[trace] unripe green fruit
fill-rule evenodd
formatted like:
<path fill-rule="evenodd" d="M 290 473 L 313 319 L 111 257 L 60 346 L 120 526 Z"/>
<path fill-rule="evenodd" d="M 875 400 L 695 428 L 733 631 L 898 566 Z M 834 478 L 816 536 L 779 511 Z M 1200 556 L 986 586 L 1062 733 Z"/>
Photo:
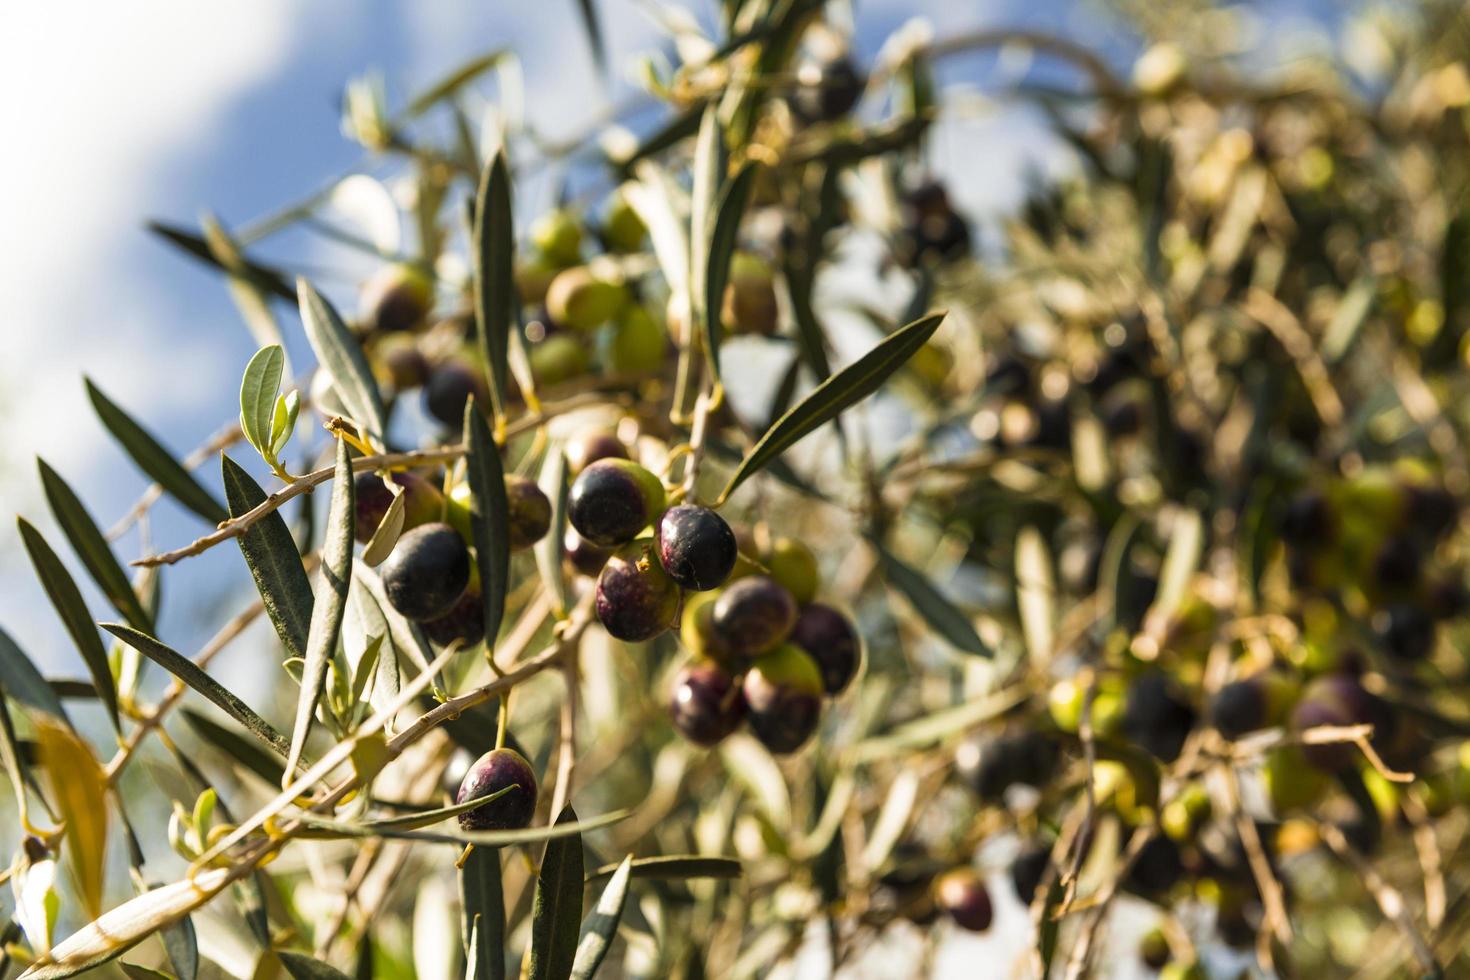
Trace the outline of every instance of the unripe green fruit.
<path fill-rule="evenodd" d="M 354 480 L 355 514 L 354 533 L 358 542 L 366 544 L 373 536 L 392 503 L 393 495 L 377 472 L 366 471 L 356 474 Z M 407 471 L 391 474 L 392 481 L 403 488 L 404 531 L 441 519 L 444 508 L 444 497 L 436 486 L 417 473 Z"/>
<path fill-rule="evenodd" d="M 529 347 L 528 357 L 533 377 L 538 385 L 552 386 L 566 382 L 586 374 L 591 364 L 586 345 L 577 338 L 568 334 L 557 333 Z"/>
<path fill-rule="evenodd" d="M 965 867 L 952 870 L 939 877 L 934 884 L 936 905 L 960 927 L 973 932 L 983 932 L 989 928 L 993 919 L 993 908 L 990 898 L 982 880 L 972 868 Z"/>
<path fill-rule="evenodd" d="M 653 552 L 654 547 L 650 538 L 628 544 L 609 558 L 598 577 L 594 606 L 598 619 L 610 635 L 626 642 L 641 642 L 652 639 L 667 630 L 678 619 L 681 598 L 678 586 L 663 570 Z"/>
<path fill-rule="evenodd" d="M 403 534 L 379 570 L 387 599 L 400 614 L 415 622 L 439 618 L 451 610 L 470 582 L 470 557 L 463 539 L 450 525 L 436 522 L 417 527 Z"/>
<path fill-rule="evenodd" d="M 1204 786 L 1199 783 L 1191 783 L 1177 796 L 1165 806 L 1161 815 L 1161 825 L 1168 836 L 1181 843 L 1192 840 L 1200 828 L 1210 817 L 1212 810 L 1210 798 Z"/>
<path fill-rule="evenodd" d="M 581 260 L 582 230 L 580 224 L 570 212 L 564 209 L 556 209 L 539 216 L 531 227 L 531 239 L 543 259 L 552 266 L 562 268 L 574 265 Z"/>
<path fill-rule="evenodd" d="M 614 318 L 621 310 L 627 298 L 627 292 L 623 285 L 598 279 L 587 266 L 575 266 L 558 273 L 549 285 L 546 296 L 547 313 L 558 325 L 571 330 L 590 331 Z"/>
<path fill-rule="evenodd" d="M 517 293 L 520 303 L 527 306 L 539 306 L 544 303 L 550 284 L 559 269 L 542 258 L 518 263 L 513 274 Z"/>
<path fill-rule="evenodd" d="M 1121 681 L 1116 676 L 1109 675 L 1099 678 L 1091 709 L 1091 725 L 1095 735 L 1111 735 L 1118 731 L 1122 719 L 1124 703 Z M 1048 695 L 1048 710 L 1053 720 L 1062 731 L 1073 734 L 1078 732 L 1086 695 L 1085 686 L 1075 678 L 1067 678 L 1055 684 Z"/>
<path fill-rule="evenodd" d="M 679 625 L 680 641 L 697 657 L 710 660 L 732 669 L 744 669 L 745 659 L 736 655 L 723 640 L 713 624 L 714 606 L 720 593 L 716 591 L 692 593 L 684 602 Z"/>
<path fill-rule="evenodd" d="M 602 459 L 587 467 L 572 484 L 568 498 L 568 518 L 572 526 L 588 541 L 605 547 L 619 545 L 634 539 L 665 507 L 665 491 L 657 476 L 635 463 L 621 459 Z"/>
<path fill-rule="evenodd" d="M 798 605 L 805 605 L 813 601 L 819 588 L 820 574 L 817 560 L 811 549 L 797 539 L 781 537 L 773 541 L 765 562 L 772 578 L 790 592 Z"/>
<path fill-rule="evenodd" d="M 552 512 L 552 506 L 547 496 L 534 481 L 522 476 L 508 475 L 504 480 L 508 504 L 510 547 L 511 551 L 519 551 L 530 547 L 546 535 L 550 527 Z"/>
<path fill-rule="evenodd" d="M 667 338 L 662 328 L 642 305 L 632 305 L 627 308 L 613 330 L 607 350 L 606 367 L 615 374 L 640 375 L 656 372 L 662 367 L 667 349 Z"/>
<path fill-rule="evenodd" d="M 389 332 L 415 330 L 424 325 L 433 304 L 433 282 L 423 271 L 408 263 L 398 263 L 379 270 L 363 287 L 360 303 L 363 322 L 372 332 Z"/>
<path fill-rule="evenodd" d="M 1208 980 L 1208 976 L 1198 961 L 1171 961 L 1164 966 L 1159 975 L 1159 980 Z"/>
<path fill-rule="evenodd" d="M 756 660 L 745 676 L 744 689 L 751 732 L 774 754 L 789 754 L 800 748 L 815 731 L 820 720 L 823 689 L 819 670 L 810 657 L 794 645 L 784 644 Z"/>
<path fill-rule="evenodd" d="M 641 218 L 622 193 L 618 192 L 611 196 L 602 231 L 604 244 L 610 252 L 623 254 L 637 252 L 642 248 L 647 236 L 647 229 Z"/>
<path fill-rule="evenodd" d="M 1267 796 L 1276 815 L 1283 816 L 1295 811 L 1310 809 L 1325 796 L 1329 787 L 1330 777 L 1320 769 L 1308 764 L 1297 745 L 1284 745 L 1267 752 L 1262 771 L 1262 776 Z"/>
<path fill-rule="evenodd" d="M 459 815 L 458 819 L 461 829 L 468 831 L 514 830 L 528 827 L 534 815 L 537 794 L 537 784 L 534 772 L 526 759 L 511 748 L 498 748 L 481 756 L 469 769 L 456 796 L 456 803 L 462 803 L 488 796 L 512 786 L 517 787 L 482 806 Z"/>
<path fill-rule="evenodd" d="M 1154 970 L 1159 970 L 1168 962 L 1171 955 L 1170 947 L 1165 936 L 1161 930 L 1156 928 L 1145 934 L 1140 942 L 1139 951 L 1140 958 L 1147 967 Z"/>
<path fill-rule="evenodd" d="M 728 329 L 737 334 L 771 335 L 776 331 L 778 324 L 778 306 L 772 273 L 766 262 L 753 254 L 737 252 L 732 260 L 728 284 L 723 298 L 722 319 Z"/>

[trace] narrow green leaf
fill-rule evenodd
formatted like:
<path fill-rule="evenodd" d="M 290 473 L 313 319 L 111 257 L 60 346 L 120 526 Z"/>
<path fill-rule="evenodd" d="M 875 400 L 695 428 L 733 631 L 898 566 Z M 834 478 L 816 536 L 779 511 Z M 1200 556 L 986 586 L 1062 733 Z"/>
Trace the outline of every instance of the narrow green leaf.
<path fill-rule="evenodd" d="M 706 343 L 706 358 L 712 373 L 716 374 L 718 345 L 719 298 L 709 299 L 708 277 L 711 267 L 711 234 L 716 206 L 716 199 L 723 183 L 725 167 L 725 156 L 718 106 L 712 102 L 706 109 L 701 121 L 693 152 L 689 247 L 690 300 L 695 333 L 714 343 Z"/>
<path fill-rule="evenodd" d="M 351 980 L 345 974 L 335 968 L 308 955 L 287 951 L 277 951 L 277 954 L 286 970 L 294 980 Z"/>
<path fill-rule="evenodd" d="M 142 471 L 184 506 L 212 524 L 222 523 L 228 516 L 223 506 L 177 462 L 159 442 L 97 388 L 90 379 L 84 379 L 89 398 L 99 419 Z"/>
<path fill-rule="evenodd" d="M 238 536 L 237 540 L 269 616 L 290 656 L 305 658 L 313 604 L 311 585 L 291 533 L 279 511 L 273 511 Z M 267 495 L 247 472 L 226 455 L 221 454 L 222 473 L 231 516 L 238 517 L 264 502 Z"/>
<path fill-rule="evenodd" d="M 170 963 L 178 980 L 196 980 L 199 966 L 199 955 L 196 931 L 190 917 L 186 916 L 173 924 L 161 930 L 160 936 Z"/>
<path fill-rule="evenodd" d="M 298 815 L 302 822 L 317 831 L 309 835 L 325 839 L 367 838 L 376 837 L 434 843 L 499 847 L 548 841 L 573 836 L 619 822 L 631 815 L 632 810 L 622 809 L 576 823 L 558 822 L 554 825 L 502 831 L 468 831 L 440 832 L 368 826 L 323 818 L 309 813 Z"/>
<path fill-rule="evenodd" d="M 738 859 L 695 855 L 670 855 L 635 859 L 617 864 L 608 864 L 592 871 L 586 875 L 586 883 L 591 884 L 609 877 L 622 868 L 624 864 L 629 864 L 631 876 L 638 879 L 668 879 L 683 880 L 701 878 L 735 879 L 741 876 L 742 867 Z"/>
<path fill-rule="evenodd" d="M 660 128 L 653 132 L 628 155 L 613 158 L 612 162 L 625 173 L 630 172 L 639 162 L 657 155 L 697 133 L 703 116 L 704 103 L 696 101 L 686 109 L 671 118 Z"/>
<path fill-rule="evenodd" d="M 137 629 L 152 631 L 152 619 L 144 610 L 125 572 L 113 553 L 105 537 L 69 485 L 43 460 L 38 458 L 37 463 L 44 491 L 53 515 L 77 555 L 108 601 Z"/>
<path fill-rule="evenodd" d="M 757 443 L 746 456 L 721 493 L 718 503 L 723 503 L 742 482 L 806 435 L 835 418 L 844 410 L 871 394 L 929 340 L 944 318 L 943 313 L 925 317 L 908 324 L 887 337 L 861 358 L 826 380 L 778 421 Z"/>
<path fill-rule="evenodd" d="M 633 858 L 629 854 L 615 869 L 595 908 L 582 925 L 571 973 L 573 980 L 592 980 L 605 957 L 616 933 L 626 901 Z"/>
<path fill-rule="evenodd" d="M 472 396 L 466 405 L 464 428 L 468 449 L 465 459 L 472 495 L 471 508 L 471 526 L 481 584 L 487 649 L 493 652 L 503 616 L 509 575 L 509 515 L 503 470 L 498 448 Z"/>
<path fill-rule="evenodd" d="M 584 28 L 593 54 L 594 60 L 600 72 L 606 74 L 608 66 L 606 46 L 601 29 L 595 0 L 578 0 L 579 10 Z"/>
<path fill-rule="evenodd" d="M 501 62 L 507 54 L 506 49 L 496 49 L 464 63 L 414 97 L 403 110 L 405 116 L 411 118 L 422 114 L 455 93 L 466 84 Z"/>
<path fill-rule="evenodd" d="M 505 914 L 499 849 L 491 847 L 475 847 L 469 853 L 459 871 L 462 918 L 461 934 L 465 945 L 466 960 L 474 962 L 473 973 L 468 974 L 469 980 L 505 980 Z"/>
<path fill-rule="evenodd" d="M 713 228 L 710 232 L 706 272 L 704 276 L 704 300 L 707 355 L 713 376 L 719 378 L 719 348 L 723 333 L 722 311 L 724 294 L 743 216 L 753 188 L 759 165 L 749 160 L 724 188 L 719 198 Z"/>
<path fill-rule="evenodd" d="M 36 783 L 28 765 L 12 723 L 7 705 L 5 703 L 5 686 L 0 683 L 0 763 L 8 773 L 19 814 L 24 817 L 28 812 L 26 786 L 36 787 Z"/>
<path fill-rule="evenodd" d="M 272 447 L 278 394 L 285 363 L 284 351 L 278 344 L 261 348 L 247 364 L 242 379 L 240 393 L 240 419 L 242 431 L 248 441 L 268 460 L 275 456 Z"/>
<path fill-rule="evenodd" d="M 278 344 L 281 339 L 280 330 L 270 306 L 267 294 L 261 283 L 250 275 L 238 245 L 221 223 L 212 215 L 205 215 L 202 224 L 205 244 L 227 275 L 227 286 L 235 304 L 256 342 L 262 345 Z"/>
<path fill-rule="evenodd" d="M 284 736 L 235 695 L 211 677 L 193 661 L 152 637 L 122 624 L 104 623 L 101 627 L 140 652 L 232 717 L 265 744 L 284 756 L 290 752 L 290 745 Z"/>
<path fill-rule="evenodd" d="M 198 260 L 223 271 L 227 271 L 211 250 L 204 238 L 183 228 L 160 221 L 149 221 L 147 225 L 148 230 Z M 287 277 L 282 271 L 242 259 L 243 271 L 265 291 L 285 301 L 294 303 L 297 297 Z"/>
<path fill-rule="evenodd" d="M 54 717 L 70 726 L 71 723 L 57 694 L 7 632 L 0 628 L 0 686 L 8 696 L 20 703 Z"/>
<path fill-rule="evenodd" d="M 555 839 L 547 846 L 538 876 L 533 909 L 530 959 L 528 973 L 529 980 L 565 980 L 570 976 L 576 951 L 582 916 L 583 884 L 583 847 L 580 834 Z M 557 826 L 575 822 L 577 816 L 568 805 L 556 820 Z"/>
<path fill-rule="evenodd" d="M 300 396 L 298 391 L 293 390 L 285 394 L 278 396 L 272 410 L 270 426 L 269 451 L 271 457 L 278 457 L 293 434 L 300 407 Z"/>
<path fill-rule="evenodd" d="M 449 806 L 405 815 L 362 822 L 360 826 L 373 830 L 413 830 L 427 827 L 485 805 L 518 788 L 515 783 L 485 796 Z"/>
<path fill-rule="evenodd" d="M 539 571 L 554 602 L 554 612 L 559 618 L 565 616 L 569 606 L 566 576 L 563 565 L 564 544 L 567 522 L 567 500 L 569 489 L 567 466 L 564 454 L 558 447 L 549 454 L 541 474 L 540 485 L 552 503 L 552 517 L 548 533 L 535 545 L 535 556 Z"/>
<path fill-rule="evenodd" d="M 225 756 L 256 775 L 271 787 L 280 786 L 284 771 L 283 756 L 262 750 L 258 742 L 245 738 L 232 729 L 219 724 L 207 716 L 188 707 L 184 707 L 179 710 L 185 721 L 198 736 Z"/>
<path fill-rule="evenodd" d="M 17 516 L 17 523 L 25 548 L 47 594 L 83 659 L 115 729 L 121 731 L 115 687 L 104 646 L 78 587 L 57 556 L 37 530 L 23 518 Z"/>
<path fill-rule="evenodd" d="M 352 573 L 355 520 L 355 483 L 349 449 L 346 439 L 338 439 L 334 478 L 321 561 L 321 584 L 314 599 L 301 686 L 289 750 L 287 772 L 293 774 L 303 751 L 324 687 L 326 673 L 339 641 Z"/>
<path fill-rule="evenodd" d="M 978 635 L 968 616 L 958 609 L 930 583 L 927 577 L 903 562 L 875 542 L 874 546 L 881 559 L 886 580 L 902 593 L 920 616 L 945 640 L 961 651 L 989 658 L 993 653 Z"/>
<path fill-rule="evenodd" d="M 122 970 L 130 980 L 176 980 L 171 974 L 152 968 L 124 962 L 120 964 Z"/>
<path fill-rule="evenodd" d="M 503 147 L 487 164 L 481 176 L 474 210 L 473 245 L 475 262 L 474 301 L 478 344 L 489 373 L 492 406 L 498 418 L 503 414 L 508 392 L 509 376 L 509 342 L 516 298 L 514 279 L 514 231 L 509 168 Z"/>
<path fill-rule="evenodd" d="M 383 402 L 375 380 L 359 345 L 335 309 L 305 278 L 299 278 L 297 282 L 300 311 L 307 336 L 321 366 L 332 378 L 334 391 L 356 425 L 366 431 L 362 433 L 381 444 L 386 427 Z"/>

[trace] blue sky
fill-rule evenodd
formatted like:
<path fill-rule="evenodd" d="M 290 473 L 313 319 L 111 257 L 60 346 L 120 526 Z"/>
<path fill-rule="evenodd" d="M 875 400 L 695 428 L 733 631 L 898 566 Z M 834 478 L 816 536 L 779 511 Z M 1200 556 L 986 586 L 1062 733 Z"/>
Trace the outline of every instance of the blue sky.
<path fill-rule="evenodd" d="M 6 301 L 0 379 L 0 499 L 35 522 L 65 551 L 39 497 L 33 458 L 38 452 L 71 481 L 104 527 L 120 517 L 145 483 L 106 436 L 85 402 L 80 376 L 85 373 L 182 455 L 235 416 L 238 374 L 255 347 L 217 277 L 150 237 L 142 227 L 153 216 L 193 225 L 205 209 L 241 225 L 355 167 L 383 171 L 338 130 L 338 98 L 346 78 L 377 67 L 399 98 L 463 60 L 501 45 L 519 52 L 526 78 L 527 108 L 553 137 L 573 132 L 630 85 L 607 86 L 593 75 L 572 0 L 522 4 L 479 4 L 433 0 L 364 5 L 343 0 L 260 0 L 247 4 L 206 4 L 177 0 L 122 5 L 64 1 L 10 6 L 0 16 L 0 84 L 5 92 L 4 129 L 14 140 L 0 164 L 10 203 L 0 229 Z M 944 125 L 934 139 L 933 163 L 949 175 L 962 207 L 984 222 L 1015 201 L 1027 166 L 1054 165 L 1064 157 L 1035 118 L 1003 106 Z M 971 27 L 1027 26 L 1103 43 L 1126 64 L 1127 41 L 1100 19 L 1093 5 L 1009 0 L 879 0 L 857 4 L 857 49 L 868 61 L 888 34 L 914 15 L 929 18 L 938 36 Z M 166 578 L 163 637 L 186 650 L 239 601 L 247 578 L 235 548 L 221 548 Z M 7 524 L 0 526 L 0 622 L 47 668 L 67 675 L 80 670 Z M 650 17 L 630 0 L 601 0 L 615 64 L 660 43 Z M 202 530 L 197 521 L 166 501 L 158 507 L 152 533 L 160 548 L 185 542 Z M 1004 76 L 994 59 L 965 58 L 945 67 L 946 79 L 980 92 Z M 353 277 L 367 267 L 340 263 L 341 252 L 316 245 L 308 256 L 313 265 L 339 266 L 347 275 L 322 282 L 350 307 Z M 1287 22 L 1331 4 L 1262 6 Z M 299 323 L 287 312 L 281 323 L 295 350 L 301 351 Z M 128 538 L 121 550 L 131 557 L 139 542 Z"/>

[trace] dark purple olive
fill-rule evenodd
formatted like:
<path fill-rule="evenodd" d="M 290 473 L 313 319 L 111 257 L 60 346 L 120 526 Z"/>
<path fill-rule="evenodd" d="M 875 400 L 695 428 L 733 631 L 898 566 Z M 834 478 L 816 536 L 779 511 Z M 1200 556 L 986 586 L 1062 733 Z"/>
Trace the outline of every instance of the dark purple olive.
<path fill-rule="evenodd" d="M 568 563 L 579 574 L 590 577 L 598 576 L 613 550 L 593 544 L 578 534 L 574 528 L 568 527 L 565 532 L 563 544 Z"/>
<path fill-rule="evenodd" d="M 480 373 L 466 363 L 451 360 L 435 365 L 423 387 L 423 402 L 425 410 L 428 414 L 448 429 L 457 431 L 463 426 L 465 406 L 470 397 L 474 396 L 477 404 L 482 405 L 488 400 L 488 390 L 484 379 Z"/>
<path fill-rule="evenodd" d="M 667 630 L 679 616 L 681 594 L 677 585 L 664 571 L 654 554 L 651 540 L 645 539 L 625 546 L 610 557 L 598 577 L 595 599 L 595 609 L 598 619 L 610 635 L 626 642 L 640 642 L 652 639 Z"/>
<path fill-rule="evenodd" d="M 743 686 L 751 731 L 774 755 L 788 754 L 796 751 L 810 738 L 819 724 L 822 705 L 822 682 L 815 662 L 796 646 L 785 644 L 758 659 L 746 674 Z"/>
<path fill-rule="evenodd" d="M 789 592 L 769 577 L 756 575 L 738 579 L 725 589 L 715 604 L 711 622 L 714 629 L 733 653 L 745 656 L 754 656 L 773 648 L 786 639 L 795 623 L 797 612 L 796 604 Z"/>
<path fill-rule="evenodd" d="M 1372 624 L 1385 651 L 1394 659 L 1405 662 L 1423 661 L 1433 651 L 1436 635 L 1436 625 L 1430 614 L 1422 608 L 1412 603 L 1397 603 L 1374 615 Z"/>
<path fill-rule="evenodd" d="M 485 626 L 483 597 L 479 587 L 467 589 L 446 615 L 434 619 L 423 621 L 420 625 L 425 635 L 434 643 L 445 648 L 456 641 L 464 648 L 474 646 L 484 639 Z"/>
<path fill-rule="evenodd" d="M 703 746 L 714 745 L 733 732 L 745 718 L 746 702 L 741 687 L 730 673 L 713 661 L 695 658 L 683 667 L 675 679 L 670 706 L 673 725 L 687 740 Z"/>
<path fill-rule="evenodd" d="M 447 614 L 459 599 L 469 583 L 471 562 L 468 550 L 460 534 L 447 524 L 435 522 L 415 528 L 403 534 L 378 570 L 390 605 L 407 618 L 416 622 L 434 619 Z"/>
<path fill-rule="evenodd" d="M 979 875 L 970 867 L 951 869 L 935 881 L 935 898 L 937 906 L 961 928 L 974 932 L 983 932 L 989 928 L 993 919 L 993 907 L 987 890 Z"/>
<path fill-rule="evenodd" d="M 549 531 L 552 515 L 552 506 L 547 496 L 534 481 L 524 477 L 512 475 L 505 478 L 509 517 L 509 542 L 512 551 L 524 550 L 539 541 Z"/>
<path fill-rule="evenodd" d="M 1196 720 L 1196 713 L 1193 707 L 1179 696 L 1164 675 L 1156 672 L 1142 675 L 1134 680 L 1128 690 L 1121 726 L 1123 733 L 1131 740 L 1165 762 L 1176 760 Z"/>
<path fill-rule="evenodd" d="M 533 818 L 537 799 L 537 783 L 534 771 L 524 757 L 511 748 L 499 748 L 483 754 L 470 768 L 461 784 L 455 801 L 460 804 L 491 795 L 511 787 L 509 792 L 479 807 L 460 814 L 458 818 L 460 827 L 467 831 L 515 830 L 527 827 Z"/>
<path fill-rule="evenodd" d="M 576 478 L 569 491 L 567 512 L 570 523 L 588 541 L 605 547 L 621 545 L 638 536 L 663 510 L 665 497 L 663 486 L 656 476 L 641 466 L 628 460 L 608 458 L 592 463 Z"/>
<path fill-rule="evenodd" d="M 393 495 L 377 472 L 365 471 L 355 475 L 355 516 L 354 535 L 360 543 L 366 544 L 376 531 L 392 503 Z M 417 473 L 406 471 L 392 474 L 391 480 L 404 489 L 404 530 L 409 530 L 422 525 L 440 520 L 444 512 L 444 498 L 438 487 Z"/>
<path fill-rule="evenodd" d="M 828 605 L 812 602 L 801 608 L 791 633 L 790 641 L 808 653 L 817 663 L 822 675 L 825 690 L 828 695 L 835 695 L 844 690 L 857 672 L 861 658 L 861 646 L 856 630 L 846 616 Z"/>
<path fill-rule="evenodd" d="M 602 459 L 616 458 L 629 459 L 627 447 L 613 433 L 603 432 L 595 432 L 581 435 L 569 440 L 564 450 L 569 472 L 574 478 L 591 464 Z"/>
<path fill-rule="evenodd" d="M 736 538 L 729 526 L 719 514 L 707 508 L 687 504 L 672 507 L 664 513 L 657 523 L 658 557 L 669 576 L 684 589 L 695 591 L 708 591 L 724 584 L 734 567 L 738 552 Z"/>

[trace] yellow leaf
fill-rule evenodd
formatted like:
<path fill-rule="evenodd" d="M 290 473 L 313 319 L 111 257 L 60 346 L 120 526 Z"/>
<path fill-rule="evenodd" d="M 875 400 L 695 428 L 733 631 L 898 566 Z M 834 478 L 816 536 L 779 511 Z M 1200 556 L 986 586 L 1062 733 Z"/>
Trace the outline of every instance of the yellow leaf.
<path fill-rule="evenodd" d="M 87 745 L 69 728 L 41 719 L 37 727 L 39 757 L 61 817 L 65 823 L 63 856 L 69 862 L 81 888 L 81 896 L 89 913 L 94 917 L 100 914 L 102 906 L 108 817 L 105 774 Z"/>

